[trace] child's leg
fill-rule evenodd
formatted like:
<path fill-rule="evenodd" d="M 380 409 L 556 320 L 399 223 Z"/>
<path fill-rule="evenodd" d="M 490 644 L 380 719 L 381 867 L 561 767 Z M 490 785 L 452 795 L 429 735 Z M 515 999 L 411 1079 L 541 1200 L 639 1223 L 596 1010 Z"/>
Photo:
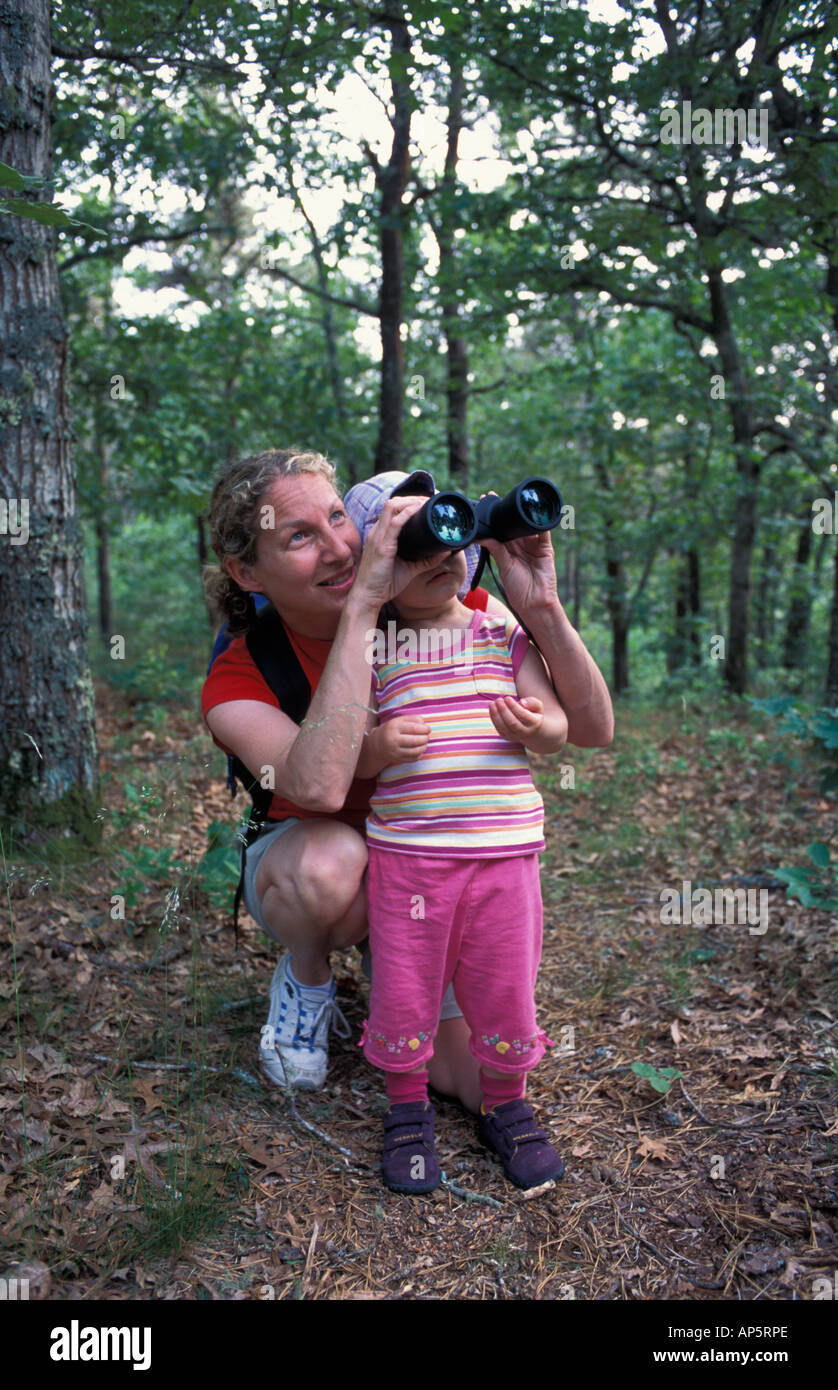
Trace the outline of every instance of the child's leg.
<path fill-rule="evenodd" d="M 385 1078 L 387 1093 L 391 1108 L 395 1105 L 411 1103 L 424 1105 L 427 1101 L 428 1075 L 427 1067 L 421 1065 L 410 1072 L 385 1072 Z"/>
<path fill-rule="evenodd" d="M 467 920 L 460 923 L 460 958 L 454 978 L 458 1001 L 472 1029 L 471 1048 L 481 1065 L 480 1078 L 484 1099 L 478 1127 L 481 1138 L 502 1160 L 507 1177 L 524 1189 L 561 1176 L 565 1166 L 523 1097 L 526 1075 L 542 1058 L 547 1040 L 537 1025 L 533 993 L 541 949 L 542 914 L 537 855 L 516 859 L 485 861 L 478 865 L 468 899 Z"/>
<path fill-rule="evenodd" d="M 534 993 L 542 942 L 542 911 L 537 854 L 473 862 L 473 879 L 457 914 L 454 931 L 460 949 L 453 979 L 457 998 L 472 1031 L 471 1049 L 482 1069 L 496 1076 L 517 1076 L 532 1069 L 544 1055 L 547 1040 L 536 1019 Z"/>
<path fill-rule="evenodd" d="M 525 1092 L 526 1076 L 524 1072 L 506 1074 L 480 1067 L 480 1074 L 483 1112 L 487 1112 L 503 1104 L 523 1098 Z"/>
<path fill-rule="evenodd" d="M 424 857 L 380 850 L 370 845 L 367 879 L 369 938 L 373 965 L 369 1017 L 362 1040 L 365 1056 L 374 1065 L 389 1073 L 406 1073 L 428 1066 L 445 986 L 445 972 L 451 916 L 443 885 L 438 884 Z"/>
<path fill-rule="evenodd" d="M 367 886 L 370 945 L 373 964 L 369 1018 L 362 1041 L 367 1059 L 385 1072 L 390 1107 L 383 1118 L 382 1176 L 390 1189 L 408 1194 L 428 1192 L 436 1187 L 442 1177 L 434 1146 L 434 1111 L 427 1099 L 428 1063 L 431 1057 L 444 989 L 452 913 L 444 876 L 436 874 L 423 857 L 370 849 Z"/>

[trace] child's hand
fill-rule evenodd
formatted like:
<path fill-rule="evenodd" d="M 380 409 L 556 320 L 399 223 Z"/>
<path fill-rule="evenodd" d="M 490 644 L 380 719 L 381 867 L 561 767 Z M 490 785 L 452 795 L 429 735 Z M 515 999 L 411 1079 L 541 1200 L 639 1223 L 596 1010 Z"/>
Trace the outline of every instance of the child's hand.
<path fill-rule="evenodd" d="M 382 757 L 386 758 L 385 765 L 410 762 L 422 755 L 430 738 L 431 727 L 426 720 L 420 717 L 401 716 L 380 724 L 376 732 Z"/>
<path fill-rule="evenodd" d="M 511 742 L 519 742 L 526 745 L 528 738 L 537 732 L 543 721 L 543 703 L 535 697 L 525 697 L 520 700 L 506 695 L 489 704 L 489 714 L 495 728 L 501 736 Z"/>

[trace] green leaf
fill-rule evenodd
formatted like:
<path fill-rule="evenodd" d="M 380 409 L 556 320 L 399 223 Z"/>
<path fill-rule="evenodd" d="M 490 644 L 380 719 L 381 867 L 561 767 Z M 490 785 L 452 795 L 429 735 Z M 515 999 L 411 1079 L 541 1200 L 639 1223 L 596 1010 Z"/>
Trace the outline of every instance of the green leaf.
<path fill-rule="evenodd" d="M 71 217 L 53 203 L 33 203 L 20 199 L 0 199 L 0 212 L 22 216 L 46 225 L 61 227 L 85 227 L 93 231 L 101 230 L 81 220 Z"/>
<path fill-rule="evenodd" d="M 0 162 L 0 187 L 8 187 L 17 190 L 22 190 L 26 188 L 26 181 L 23 176 L 14 169 Z"/>
<path fill-rule="evenodd" d="M 806 852 L 811 860 L 820 868 L 828 868 L 830 863 L 830 854 L 829 847 L 823 842 L 817 841 L 807 846 Z"/>
<path fill-rule="evenodd" d="M 809 887 L 815 872 L 811 869 L 799 866 L 795 867 L 784 866 L 776 870 L 774 876 L 791 887 Z"/>

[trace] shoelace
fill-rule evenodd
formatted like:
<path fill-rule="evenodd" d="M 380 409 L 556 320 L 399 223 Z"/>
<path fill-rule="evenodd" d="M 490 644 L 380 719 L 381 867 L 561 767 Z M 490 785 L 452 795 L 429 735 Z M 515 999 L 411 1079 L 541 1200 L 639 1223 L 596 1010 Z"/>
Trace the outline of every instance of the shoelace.
<path fill-rule="evenodd" d="M 305 1008 L 305 1004 L 301 1002 L 297 1035 L 300 1042 L 308 1042 L 312 1048 L 317 1041 L 317 1033 L 325 1025 L 324 1043 L 326 1042 L 330 1027 L 339 1037 L 347 1038 L 351 1037 L 351 1029 L 334 996 L 329 996 L 317 1011 L 307 1031 L 303 1031 L 303 1017 L 308 1018 L 310 1011 Z"/>

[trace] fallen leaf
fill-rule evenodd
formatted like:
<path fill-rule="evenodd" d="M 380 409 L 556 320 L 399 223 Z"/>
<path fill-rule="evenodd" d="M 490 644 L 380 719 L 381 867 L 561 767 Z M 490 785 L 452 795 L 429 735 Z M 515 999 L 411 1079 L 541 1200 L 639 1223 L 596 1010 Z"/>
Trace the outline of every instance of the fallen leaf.
<path fill-rule="evenodd" d="M 155 1088 L 165 1084 L 165 1078 L 144 1078 L 133 1082 L 133 1095 L 144 1102 L 146 1114 L 156 1109 L 164 1109 L 164 1098 L 156 1094 Z"/>
<path fill-rule="evenodd" d="M 649 1157 L 660 1162 L 671 1161 L 677 1158 L 677 1154 L 670 1149 L 666 1140 L 656 1139 L 650 1136 L 644 1136 L 640 1145 L 634 1151 L 642 1157 Z"/>

